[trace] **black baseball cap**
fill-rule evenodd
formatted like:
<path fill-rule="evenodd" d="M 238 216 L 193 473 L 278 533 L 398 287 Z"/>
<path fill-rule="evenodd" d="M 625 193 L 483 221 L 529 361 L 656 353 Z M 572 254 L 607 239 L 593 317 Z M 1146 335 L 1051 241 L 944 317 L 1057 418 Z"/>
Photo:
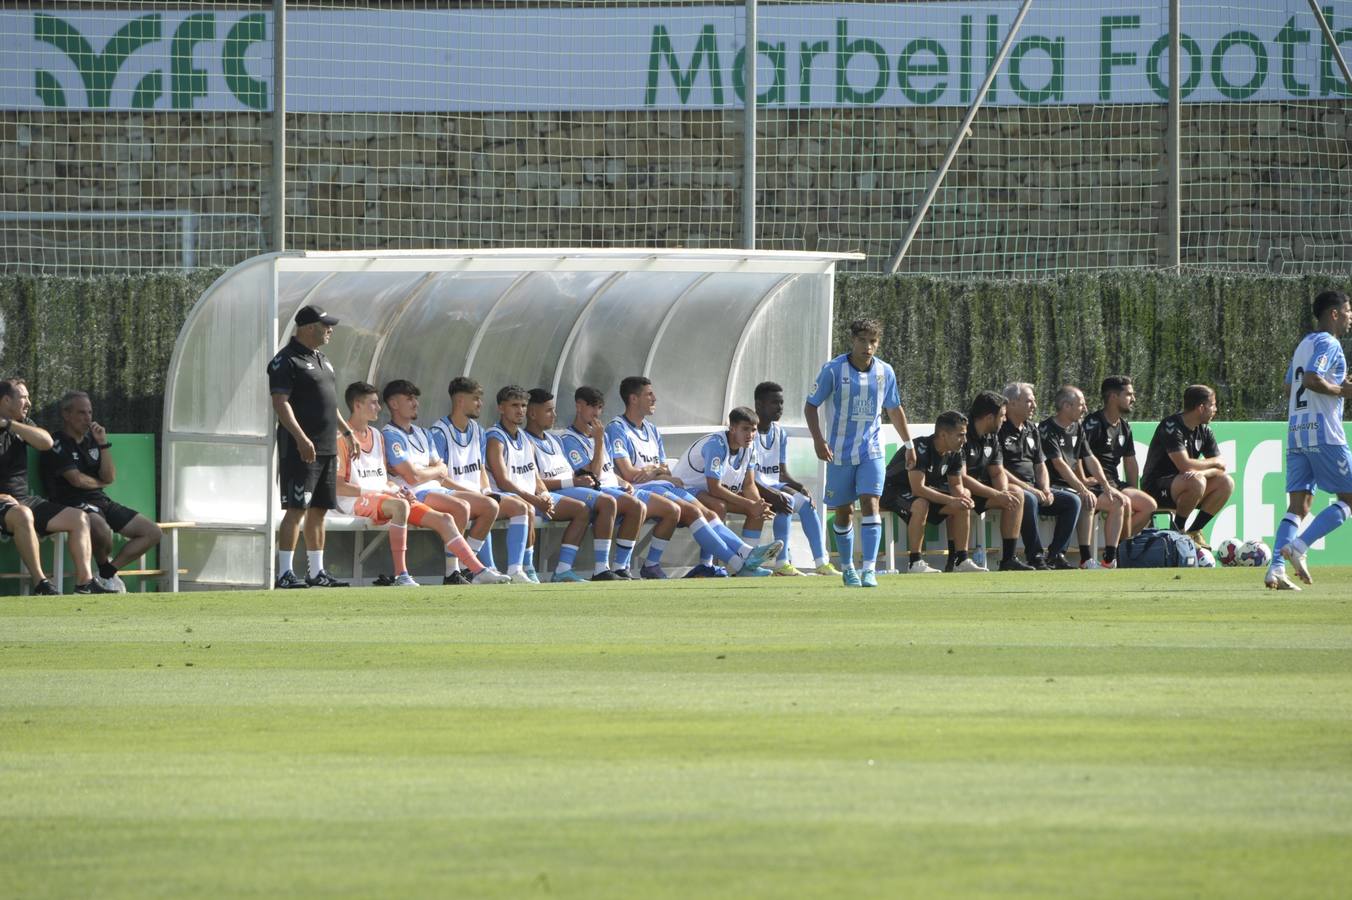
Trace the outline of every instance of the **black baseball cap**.
<path fill-rule="evenodd" d="M 300 309 L 295 317 L 295 325 L 302 326 L 321 322 L 327 326 L 335 326 L 339 323 L 339 319 L 314 306 L 305 306 Z"/>

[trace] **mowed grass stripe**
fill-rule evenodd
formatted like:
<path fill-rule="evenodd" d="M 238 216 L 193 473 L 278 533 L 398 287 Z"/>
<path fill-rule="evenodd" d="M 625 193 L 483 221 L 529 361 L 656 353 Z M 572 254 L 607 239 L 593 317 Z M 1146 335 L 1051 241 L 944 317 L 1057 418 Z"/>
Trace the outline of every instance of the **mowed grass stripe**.
<path fill-rule="evenodd" d="M 528 592 L 353 591 L 0 601 L 0 896 L 148 896 L 901 896 L 1338 896 L 1352 875 L 1352 662 L 1347 570 L 1322 570 L 1316 590 L 1282 597 L 1253 590 L 1256 572 L 1106 573 L 1102 577 L 889 579 L 868 595 L 816 580 L 545 588 Z"/>

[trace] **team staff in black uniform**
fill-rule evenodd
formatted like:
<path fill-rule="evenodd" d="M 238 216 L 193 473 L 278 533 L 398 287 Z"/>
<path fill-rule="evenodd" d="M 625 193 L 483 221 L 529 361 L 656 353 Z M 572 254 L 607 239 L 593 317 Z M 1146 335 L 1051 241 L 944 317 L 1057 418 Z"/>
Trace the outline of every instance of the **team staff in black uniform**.
<path fill-rule="evenodd" d="M 279 422 L 277 433 L 280 489 L 284 514 L 279 530 L 277 588 L 347 587 L 324 571 L 325 513 L 337 506 L 337 439 L 340 429 L 350 435 L 337 407 L 336 375 L 331 364 L 319 348 L 329 342 L 338 319 L 312 306 L 301 307 L 295 318 L 295 333 L 291 340 L 269 363 L 268 370 L 272 405 Z M 303 580 L 293 571 L 293 554 L 303 520 L 309 576 Z"/>
<path fill-rule="evenodd" d="M 111 592 L 93 580 L 90 563 L 90 534 L 88 518 L 82 510 L 63 506 L 29 493 L 27 449 L 30 445 L 41 452 L 51 449 L 52 437 L 28 418 L 31 404 L 28 388 L 22 378 L 0 380 L 0 514 L 5 532 L 13 537 L 20 556 L 35 580 L 34 592 L 38 594 L 56 594 L 60 591 L 46 578 L 40 563 L 37 544 L 40 536 L 57 532 L 68 532 L 68 545 L 76 575 L 75 593 L 86 594 Z"/>
<path fill-rule="evenodd" d="M 1007 401 L 1005 422 L 998 432 L 1006 477 L 1013 484 L 1023 489 L 1025 495 L 1022 535 L 1028 563 L 1038 570 L 1054 569 L 1063 570 L 1076 568 L 1064 554 L 1076 526 L 1081 507 L 1080 498 L 1072 491 L 1052 486 L 1042 450 L 1041 436 L 1033 420 L 1037 407 L 1034 389 L 1030 383 L 1010 383 L 1002 390 Z M 1044 551 L 1038 527 L 1038 517 L 1053 517 L 1055 524 L 1051 546 Z"/>
<path fill-rule="evenodd" d="M 63 428 L 52 434 L 53 447 L 39 458 L 43 483 L 50 498 L 61 505 L 83 509 L 88 515 L 93 558 L 105 587 L 125 593 L 125 587 L 117 573 L 119 569 L 137 559 L 160 542 L 163 533 L 157 524 L 135 510 L 113 501 L 104 490 L 117 477 L 111 446 L 104 427 L 93 421 L 91 400 L 86 392 L 70 391 L 63 396 L 60 405 Z M 123 535 L 128 540 L 110 562 L 113 532 Z"/>
<path fill-rule="evenodd" d="M 1006 400 L 1001 394 L 984 390 L 975 397 L 970 409 L 963 452 L 966 471 L 965 485 L 973 495 L 976 513 L 984 512 L 988 506 L 1000 510 L 1003 553 L 999 566 L 999 571 L 1032 571 L 1034 567 L 1016 558 L 1016 552 L 1025 499 L 1023 490 L 1008 481 L 1004 468 L 998 433 L 1006 418 Z"/>
<path fill-rule="evenodd" d="M 915 442 L 915 460 L 906 473 L 906 482 L 901 491 L 888 491 L 888 506 L 907 522 L 910 553 L 908 574 L 927 574 L 939 572 L 924 561 L 922 551 L 926 524 L 946 521 L 951 548 L 959 548 L 949 556 L 957 572 L 987 571 L 967 557 L 969 514 L 975 503 L 963 483 L 964 469 L 962 451 L 965 439 L 967 419 L 961 412 L 947 411 L 936 418 L 933 435 L 917 438 Z M 906 453 L 898 451 L 889 467 L 905 464 Z"/>
<path fill-rule="evenodd" d="M 1183 411 L 1163 420 L 1152 437 L 1142 477 L 1142 488 L 1162 506 L 1173 506 L 1176 511 L 1173 520 L 1175 530 L 1185 531 L 1199 547 L 1209 548 L 1200 532 L 1226 504 L 1234 489 L 1233 479 L 1228 475 L 1214 434 L 1208 425 L 1217 413 L 1216 395 L 1209 386 L 1193 385 L 1184 390 Z M 1198 513 L 1185 530 L 1185 523 L 1195 508 Z"/>
<path fill-rule="evenodd" d="M 1080 496 L 1082 513 L 1078 523 L 1081 569 L 1115 568 L 1118 547 L 1124 519 L 1129 515 L 1130 502 L 1117 488 L 1107 485 L 1107 478 L 1089 448 L 1081 423 L 1087 408 L 1082 391 L 1073 385 L 1062 385 L 1053 399 L 1055 414 L 1038 425 L 1053 483 L 1072 489 Z M 1096 511 L 1108 514 L 1104 536 L 1104 563 L 1093 558 L 1092 547 Z M 1087 476 L 1105 485 L 1102 496 L 1095 495 L 1086 482 Z"/>
<path fill-rule="evenodd" d="M 1102 408 L 1088 415 L 1083 424 L 1085 436 L 1091 451 L 1098 460 L 1110 483 L 1131 501 L 1131 514 L 1124 522 L 1122 540 L 1126 540 L 1138 533 L 1148 524 L 1157 504 L 1149 495 L 1139 489 L 1139 469 L 1131 426 L 1126 417 L 1133 409 L 1135 398 L 1134 386 L 1131 377 L 1117 375 L 1104 378 L 1101 386 Z M 1086 482 L 1095 494 L 1101 496 L 1104 486 L 1091 476 Z"/>

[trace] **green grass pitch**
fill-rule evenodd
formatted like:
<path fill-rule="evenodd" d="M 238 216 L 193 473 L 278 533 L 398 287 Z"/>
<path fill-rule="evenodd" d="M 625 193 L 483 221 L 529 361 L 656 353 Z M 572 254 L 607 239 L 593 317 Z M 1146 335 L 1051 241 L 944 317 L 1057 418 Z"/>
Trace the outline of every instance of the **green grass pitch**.
<path fill-rule="evenodd" d="M 824 578 L 572 586 L 0 599 L 0 897 L 862 897 L 1347 897 L 1352 871 L 1352 568 L 1317 570 L 1320 584 L 1299 594 L 1265 593 L 1255 570 L 887 577 L 878 591 L 850 591 Z"/>

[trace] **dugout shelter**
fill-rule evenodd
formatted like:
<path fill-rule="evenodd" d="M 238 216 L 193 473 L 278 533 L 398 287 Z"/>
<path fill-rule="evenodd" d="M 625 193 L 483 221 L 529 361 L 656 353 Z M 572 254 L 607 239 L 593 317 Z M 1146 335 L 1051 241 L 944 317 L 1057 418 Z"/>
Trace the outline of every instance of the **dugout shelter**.
<path fill-rule="evenodd" d="M 276 527 L 281 517 L 266 364 L 291 335 L 293 315 L 301 306 L 314 303 L 342 320 L 325 352 L 336 367 L 339 391 L 357 379 L 380 386 L 394 378 L 409 378 L 423 390 L 420 424 L 428 425 L 449 411 L 448 381 L 462 373 L 485 386 L 484 425 L 497 419 L 493 396 L 506 383 L 548 388 L 557 396 L 561 426 L 571 419 L 573 390 L 586 383 L 606 393 L 608 417 L 620 413 L 619 380 L 633 373 L 653 379 L 659 400 L 655 420 L 673 458 L 699 436 L 722 426 L 732 405 L 753 405 L 753 387 L 762 380 L 778 381 L 786 390 L 785 426 L 793 436 L 807 436 L 800 409 L 821 364 L 832 355 L 833 274 L 836 263 L 859 255 L 745 250 L 518 250 L 307 252 L 259 255 L 227 271 L 198 299 L 179 334 L 166 378 L 162 463 L 162 518 L 199 523 L 182 537 L 181 563 L 188 571 L 184 587 L 264 587 L 274 580 Z M 792 468 L 820 485 L 821 471 L 807 439 L 796 441 Z"/>

